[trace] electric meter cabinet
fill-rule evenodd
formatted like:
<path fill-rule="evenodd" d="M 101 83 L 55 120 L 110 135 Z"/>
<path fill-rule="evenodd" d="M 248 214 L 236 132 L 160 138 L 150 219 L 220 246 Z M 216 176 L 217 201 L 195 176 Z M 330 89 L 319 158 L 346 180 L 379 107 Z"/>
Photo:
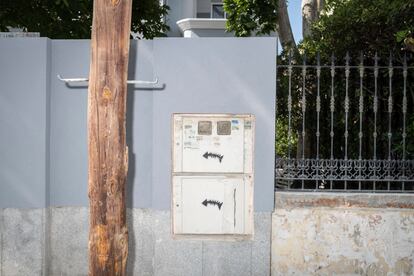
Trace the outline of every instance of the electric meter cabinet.
<path fill-rule="evenodd" d="M 172 214 L 173 232 L 174 236 L 211 238 L 220 237 L 238 239 L 252 238 L 253 232 L 253 166 L 255 121 L 253 115 L 219 114 L 173 114 L 173 141 L 172 152 L 173 156 L 172 181 Z"/>

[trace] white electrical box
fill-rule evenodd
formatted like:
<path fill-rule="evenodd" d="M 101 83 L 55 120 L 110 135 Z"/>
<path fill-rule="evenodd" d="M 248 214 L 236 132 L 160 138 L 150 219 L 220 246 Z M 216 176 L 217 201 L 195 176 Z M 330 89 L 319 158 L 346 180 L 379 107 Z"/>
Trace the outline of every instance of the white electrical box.
<path fill-rule="evenodd" d="M 172 195 L 173 231 L 174 235 L 209 236 L 251 236 L 253 232 L 253 165 L 254 131 L 255 121 L 252 115 L 216 114 L 173 114 L 173 146 Z"/>

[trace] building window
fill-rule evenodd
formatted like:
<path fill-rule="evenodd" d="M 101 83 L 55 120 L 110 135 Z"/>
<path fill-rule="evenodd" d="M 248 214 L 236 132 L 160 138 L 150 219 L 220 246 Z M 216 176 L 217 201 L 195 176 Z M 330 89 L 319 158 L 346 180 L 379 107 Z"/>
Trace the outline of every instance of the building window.
<path fill-rule="evenodd" d="M 227 18 L 227 14 L 225 13 L 224 8 L 222 3 L 212 3 L 211 8 L 211 18 Z"/>

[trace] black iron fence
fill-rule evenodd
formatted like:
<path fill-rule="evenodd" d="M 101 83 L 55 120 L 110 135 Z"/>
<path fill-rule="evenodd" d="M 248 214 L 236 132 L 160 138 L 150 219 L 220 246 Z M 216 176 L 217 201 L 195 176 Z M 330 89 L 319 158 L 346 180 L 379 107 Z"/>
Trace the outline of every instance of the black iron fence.
<path fill-rule="evenodd" d="M 311 60 L 302 55 L 295 59 L 291 55 L 280 63 L 277 68 L 276 154 L 275 175 L 276 189 L 291 190 L 302 190 L 400 192 L 414 192 L 414 89 L 413 85 L 414 73 L 414 66 L 410 66 L 413 60 L 411 56 L 379 58 L 376 54 L 371 58 L 361 53 L 358 58 L 353 59 L 347 54 L 341 63 L 333 55 L 328 64 L 322 64 L 319 54 Z"/>

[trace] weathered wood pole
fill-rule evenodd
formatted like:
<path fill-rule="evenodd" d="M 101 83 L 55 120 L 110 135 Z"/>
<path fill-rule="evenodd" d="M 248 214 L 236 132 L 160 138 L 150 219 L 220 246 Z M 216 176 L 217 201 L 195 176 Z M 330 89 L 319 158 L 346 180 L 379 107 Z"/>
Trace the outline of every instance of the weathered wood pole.
<path fill-rule="evenodd" d="M 126 212 L 125 195 L 128 164 L 128 152 L 126 144 L 126 129 L 125 125 L 126 115 L 127 83 L 128 56 L 129 52 L 132 0 L 94 0 L 89 84 L 88 99 L 88 189 L 90 213 L 89 248 L 89 275 L 99 276 L 112 275 L 125 275 L 128 250 L 128 234 L 126 222 Z"/>

